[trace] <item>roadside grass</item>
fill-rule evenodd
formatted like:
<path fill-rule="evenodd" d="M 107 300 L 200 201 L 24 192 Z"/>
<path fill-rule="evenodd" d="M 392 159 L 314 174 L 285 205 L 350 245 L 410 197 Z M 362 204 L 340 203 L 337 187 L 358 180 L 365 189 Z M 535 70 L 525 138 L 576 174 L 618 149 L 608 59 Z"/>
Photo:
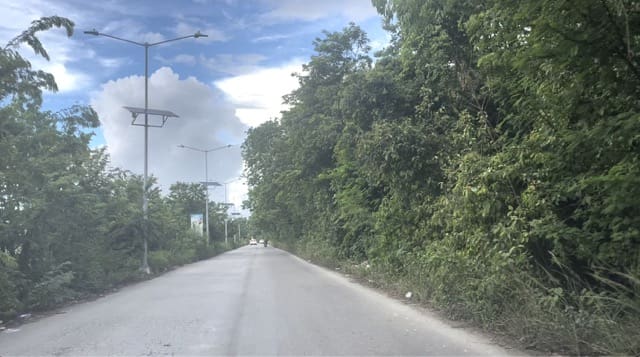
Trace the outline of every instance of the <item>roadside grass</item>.
<path fill-rule="evenodd" d="M 169 271 L 184 265 L 211 258 L 230 250 L 236 249 L 239 245 L 215 242 L 208 246 L 202 245 L 191 249 L 169 250 L 158 250 L 149 252 L 148 260 L 152 273 L 146 274 L 140 270 L 138 260 L 129 259 L 122 262 L 111 272 L 102 272 L 106 280 L 102 280 L 90 291 L 77 291 L 73 289 L 73 273 L 64 269 L 66 265 L 61 265 L 57 271 L 37 286 L 27 301 L 26 309 L 14 310 L 11 315 L 1 316 L 0 326 L 16 326 L 26 321 L 19 316 L 33 316 L 31 314 L 46 315 L 59 308 L 84 301 L 89 301 L 109 293 L 114 292 L 126 286 L 157 277 Z"/>
<path fill-rule="evenodd" d="M 487 282 L 462 270 L 464 265 L 439 267 L 445 271 L 433 272 L 419 258 L 409 256 L 402 273 L 390 267 L 365 261 L 357 262 L 340 259 L 335 248 L 318 241 L 308 241 L 301 244 L 280 244 L 276 245 L 311 262 L 346 274 L 372 287 L 381 289 L 394 296 L 406 299 L 405 294 L 411 291 L 411 302 L 434 308 L 452 320 L 466 322 L 497 335 L 498 339 L 515 347 L 539 353 L 557 353 L 569 355 L 640 355 L 640 279 L 637 275 L 601 269 L 593 278 L 609 289 L 596 291 L 567 267 L 559 265 L 560 271 L 553 274 L 541 268 L 539 275 L 507 267 L 500 273 L 486 271 L 486 281 L 501 276 L 501 280 L 490 282 L 487 289 Z"/>
<path fill-rule="evenodd" d="M 604 291 L 596 291 L 570 271 L 565 270 L 561 278 L 566 282 L 555 280 L 556 286 L 550 288 L 549 280 L 528 275 L 513 280 L 513 286 L 519 291 L 516 302 L 509 305 L 506 311 L 497 322 L 498 330 L 514 338 L 519 338 L 528 345 L 540 350 L 557 352 L 575 355 L 640 355 L 640 280 L 632 275 L 605 271 L 595 274 L 594 278 L 611 288 Z"/>
<path fill-rule="evenodd" d="M 209 245 L 200 244 L 197 246 L 190 248 L 162 250 L 153 251 L 149 253 L 149 262 L 152 272 L 161 273 L 174 268 L 197 261 L 208 259 L 232 249 L 238 248 L 235 245 L 218 242 L 214 242 Z"/>

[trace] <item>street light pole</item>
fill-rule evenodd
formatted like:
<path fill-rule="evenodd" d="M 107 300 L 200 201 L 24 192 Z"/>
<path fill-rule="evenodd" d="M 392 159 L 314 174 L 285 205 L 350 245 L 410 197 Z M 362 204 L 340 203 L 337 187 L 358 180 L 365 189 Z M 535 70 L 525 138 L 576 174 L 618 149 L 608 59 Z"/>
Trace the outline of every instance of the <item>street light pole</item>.
<path fill-rule="evenodd" d="M 228 235 L 227 220 L 228 222 L 227 213 L 227 208 L 228 210 L 227 201 L 227 183 L 224 183 L 224 194 L 225 214 L 224 226 L 225 234 L 225 244 L 228 244 Z"/>
<path fill-rule="evenodd" d="M 138 42 L 99 32 L 95 29 L 88 31 L 84 31 L 85 34 L 106 37 L 144 47 L 145 51 L 145 86 L 144 90 L 145 94 L 144 117 L 144 160 L 143 191 L 143 200 L 142 204 L 143 216 L 143 245 L 144 249 L 142 267 L 140 268 L 148 274 L 150 273 L 148 262 L 148 200 L 147 191 L 148 169 L 148 126 L 149 128 L 148 118 L 148 51 L 150 47 L 166 43 L 180 40 L 190 38 L 208 37 L 208 35 L 202 34 L 199 30 L 194 34 L 157 42 L 153 43 L 143 42 Z"/>
<path fill-rule="evenodd" d="M 240 220 L 236 223 L 238 223 L 238 241 L 241 241 L 241 224 L 240 226 L 241 221 Z M 235 216 L 239 216 L 242 215 L 238 212 L 233 212 L 232 215 Z"/>
<path fill-rule="evenodd" d="M 145 41 L 145 86 L 144 90 L 145 94 L 145 99 L 144 108 L 145 112 L 144 119 L 144 169 L 142 193 L 143 195 L 143 247 L 143 258 L 142 269 L 148 274 L 151 272 L 148 264 L 148 203 L 147 190 L 148 168 L 148 52 L 149 46 Z"/>
<path fill-rule="evenodd" d="M 192 150 L 204 153 L 205 163 L 205 183 L 204 181 L 206 198 L 205 205 L 205 220 L 206 228 L 205 226 L 206 242 L 208 246 L 210 237 L 209 232 L 209 209 L 208 205 L 209 199 L 209 192 L 208 188 L 209 184 L 208 177 L 208 153 L 210 152 L 232 147 L 233 145 L 230 144 L 206 150 L 181 144 L 178 147 Z M 214 183 L 218 186 L 220 186 L 218 182 Z"/>
<path fill-rule="evenodd" d="M 227 184 L 231 183 L 238 180 L 239 179 L 234 179 L 223 183 L 224 187 L 224 204 L 226 208 L 228 208 L 230 204 L 227 203 Z M 227 245 L 228 241 L 228 231 L 227 224 L 228 220 L 227 216 L 227 212 L 225 210 L 225 222 L 224 220 L 225 226 L 225 242 Z"/>
<path fill-rule="evenodd" d="M 206 246 L 210 245 L 209 244 L 210 235 L 209 230 L 209 209 L 208 205 L 209 199 L 209 194 L 208 167 L 208 151 L 204 151 L 205 163 L 205 198 L 206 196 L 205 205 L 205 220 L 206 228 L 205 226 L 206 242 Z"/>

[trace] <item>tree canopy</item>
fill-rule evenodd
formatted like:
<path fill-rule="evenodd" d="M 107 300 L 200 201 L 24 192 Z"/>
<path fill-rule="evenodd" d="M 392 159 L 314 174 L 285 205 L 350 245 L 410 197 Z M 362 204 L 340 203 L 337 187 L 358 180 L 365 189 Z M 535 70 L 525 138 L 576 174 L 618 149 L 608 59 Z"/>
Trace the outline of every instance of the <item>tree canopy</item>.
<path fill-rule="evenodd" d="M 139 270 L 142 253 L 142 180 L 140 176 L 111 166 L 106 149 L 90 148 L 91 131 L 100 125 L 97 113 L 88 106 L 75 106 L 55 112 L 42 110 L 42 91 L 57 91 L 55 80 L 51 74 L 32 68 L 31 63 L 20 54 L 20 47 L 28 47 L 48 61 L 49 55 L 37 36 L 40 32 L 62 27 L 69 37 L 73 34 L 74 22 L 55 15 L 34 21 L 29 28 L 0 49 L 0 319 L 10 318 L 21 312 L 49 308 L 61 302 L 99 292 L 125 282 L 143 277 Z M 204 212 L 204 190 L 200 184 L 175 183 L 166 197 L 161 195 L 153 179 L 147 185 L 150 213 L 149 221 L 150 265 L 154 271 L 161 271 L 169 267 L 209 256 L 228 247 L 221 246 L 224 239 L 223 221 L 226 216 L 226 207 L 214 203 L 210 209 L 213 243 L 207 247 L 203 237 L 190 231 L 189 213 Z"/>
<path fill-rule="evenodd" d="M 250 130 L 244 149 L 253 222 L 261 232 L 304 254 L 326 261 L 368 262 L 387 281 L 403 282 L 451 313 L 533 342 L 538 348 L 563 348 L 572 353 L 638 353 L 640 346 L 632 337 L 640 309 L 640 170 L 639 63 L 640 2 L 625 0 L 553 1 L 373 0 L 393 38 L 387 48 L 371 56 L 366 34 L 352 23 L 339 32 L 327 32 L 314 41 L 315 53 L 297 76 L 301 86 L 284 99 L 292 106 L 279 119 Z M 572 334 L 558 333 L 571 326 Z"/>

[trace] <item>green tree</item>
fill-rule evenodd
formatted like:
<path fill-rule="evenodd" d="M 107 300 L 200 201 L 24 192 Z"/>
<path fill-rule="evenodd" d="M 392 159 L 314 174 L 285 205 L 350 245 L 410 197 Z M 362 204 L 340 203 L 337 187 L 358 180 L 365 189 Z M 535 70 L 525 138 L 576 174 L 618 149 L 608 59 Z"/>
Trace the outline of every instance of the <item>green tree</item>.
<path fill-rule="evenodd" d="M 0 49 L 0 176 L 0 318 L 10 318 L 24 310 L 49 308 L 72 298 L 102 291 L 114 285 L 141 278 L 138 270 L 142 249 L 142 177 L 123 170 L 111 167 L 105 149 L 90 149 L 90 131 L 99 125 L 97 114 L 90 107 L 74 106 L 55 113 L 41 110 L 43 90 L 55 91 L 57 87 L 52 75 L 32 68 L 30 63 L 21 56 L 18 47 L 25 44 L 47 60 L 48 55 L 36 34 L 55 27 L 63 27 L 69 36 L 73 33 L 73 23 L 67 19 L 53 16 L 34 21 L 31 27 Z M 202 186 L 183 187 L 178 183 L 173 197 L 164 198 L 152 177 L 146 188 L 149 198 L 150 219 L 149 224 L 150 250 L 159 271 L 171 266 L 211 256 L 216 250 L 199 249 L 203 243 L 189 233 L 183 212 L 203 203 L 204 198 Z M 213 214 L 219 215 L 217 207 Z"/>
<path fill-rule="evenodd" d="M 202 184 L 194 183 L 186 183 L 178 182 L 171 185 L 168 197 L 170 204 L 177 215 L 181 217 L 180 222 L 183 227 L 190 227 L 190 214 L 196 213 L 200 213 L 204 214 L 206 197 L 205 194 L 205 188 Z"/>
<path fill-rule="evenodd" d="M 244 145 L 253 227 L 308 256 L 329 264 L 338 259 L 370 261 L 382 278 L 420 290 L 418 294 L 452 313 L 533 340 L 540 346 L 561 345 L 572 353 L 636 353 L 640 348 L 631 336 L 637 327 L 640 251 L 638 199 L 638 89 L 639 3 L 631 0 L 543 1 L 373 0 L 393 38 L 389 47 L 379 53 L 374 67 L 369 57 L 366 35 L 353 25 L 314 41 L 316 53 L 298 76 L 301 86 L 285 99 L 292 106 L 280 119 L 251 130 Z"/>

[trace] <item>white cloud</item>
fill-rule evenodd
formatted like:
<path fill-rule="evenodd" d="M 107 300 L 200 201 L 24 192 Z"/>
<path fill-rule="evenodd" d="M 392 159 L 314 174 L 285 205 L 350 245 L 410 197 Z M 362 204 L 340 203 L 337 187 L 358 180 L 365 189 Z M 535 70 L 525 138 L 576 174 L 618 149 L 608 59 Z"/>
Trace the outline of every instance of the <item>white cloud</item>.
<path fill-rule="evenodd" d="M 265 56 L 258 54 L 218 54 L 212 57 L 208 57 L 201 55 L 198 60 L 205 67 L 213 71 L 227 75 L 237 75 L 249 73 L 260 69 L 259 64 L 267 58 Z"/>
<path fill-rule="evenodd" d="M 226 41 L 229 39 L 227 35 L 220 30 L 216 28 L 209 24 L 205 24 L 200 21 L 195 21 L 200 24 L 195 24 L 190 22 L 180 21 L 176 25 L 173 29 L 174 34 L 177 36 L 185 36 L 189 35 L 194 34 L 199 31 L 204 34 L 208 37 L 198 38 L 198 41 L 209 42 L 219 41 L 220 42 Z"/>
<path fill-rule="evenodd" d="M 367 32 L 370 39 L 371 54 L 373 54 L 388 47 L 390 44 L 392 39 L 391 34 L 381 29 L 375 29 L 372 31 Z"/>
<path fill-rule="evenodd" d="M 136 42 L 141 43 L 147 42 L 152 43 L 162 41 L 167 38 L 165 36 L 157 32 L 146 31 L 144 26 L 140 23 L 129 19 L 120 20 L 109 21 L 106 25 L 96 29 L 100 32 L 112 35 Z M 111 41 L 113 40 L 100 37 L 100 41 Z"/>
<path fill-rule="evenodd" d="M 87 51 L 83 50 L 79 44 L 66 36 L 66 32 L 59 30 L 54 30 L 50 32 L 41 34 L 40 39 L 50 58 L 49 62 L 42 57 L 35 55 L 32 50 L 24 45 L 21 46 L 20 53 L 32 63 L 33 68 L 53 74 L 60 92 L 70 92 L 82 90 L 90 87 L 92 83 L 92 79 L 90 75 L 81 71 L 72 68 L 72 63 L 78 59 L 75 56 L 83 58 L 90 55 Z"/>
<path fill-rule="evenodd" d="M 17 2 L 7 2 L 3 1 L 0 5 L 2 9 L 0 13 L 0 37 L 2 41 L 1 45 L 4 46 L 9 41 L 18 35 L 29 26 L 31 21 L 37 19 L 42 16 L 38 7 L 30 6 L 28 5 L 37 5 L 40 3 L 24 4 L 20 4 Z"/>
<path fill-rule="evenodd" d="M 116 69 L 122 66 L 126 63 L 131 62 L 131 60 L 127 58 L 107 58 L 97 57 L 94 52 L 91 58 L 95 58 L 102 67 L 110 69 Z"/>
<path fill-rule="evenodd" d="M 278 67 L 259 69 L 249 73 L 216 81 L 215 85 L 222 90 L 237 107 L 236 114 L 242 122 L 250 126 L 256 126 L 266 121 L 280 116 L 280 112 L 288 108 L 283 102 L 282 97 L 298 87 L 298 80 L 290 74 L 302 71 L 302 60 L 295 60 Z"/>
<path fill-rule="evenodd" d="M 291 34 L 276 34 L 272 35 L 266 35 L 258 37 L 255 38 L 250 41 L 254 43 L 266 42 L 270 42 L 289 38 L 293 35 Z"/>
<path fill-rule="evenodd" d="M 225 100 L 221 92 L 193 78 L 180 79 L 170 68 L 162 67 L 149 77 L 149 108 L 169 110 L 179 115 L 181 118 L 169 119 L 164 128 L 149 128 L 149 154 L 148 161 L 149 173 L 157 177 L 163 191 L 167 192 L 171 184 L 177 181 L 190 182 L 204 181 L 204 154 L 177 147 L 182 144 L 204 149 L 208 149 L 230 144 L 239 144 L 243 141 L 246 128 L 235 115 L 233 105 Z M 131 126 L 131 115 L 122 106 L 144 107 L 144 78 L 140 76 L 131 76 L 105 83 L 99 92 L 92 93 L 91 104 L 99 114 L 106 143 L 114 165 L 138 173 L 143 173 L 144 157 L 144 128 L 140 126 Z M 209 153 L 209 181 L 225 182 L 240 175 L 242 171 L 241 151 L 239 145 L 228 149 L 224 149 Z M 243 193 L 233 191 L 233 197 L 242 197 Z"/>
<path fill-rule="evenodd" d="M 53 74 L 58 85 L 60 92 L 71 92 L 87 88 L 91 83 L 91 77 L 87 74 L 80 71 L 71 69 L 71 63 L 82 57 L 88 56 L 89 52 L 73 39 L 68 38 L 64 29 L 54 28 L 48 31 L 38 33 L 38 36 L 49 56 L 50 62 L 34 54 L 33 50 L 23 43 L 19 50 L 21 55 L 31 62 L 34 69 L 38 69 Z M 59 4 L 51 2 L 38 0 L 26 0 L 19 2 L 4 1 L 0 0 L 0 6 L 3 10 L 0 14 L 0 45 L 4 46 L 9 41 L 17 36 L 29 27 L 33 21 L 52 14 L 61 13 L 79 15 L 78 11 L 64 4 Z"/>
<path fill-rule="evenodd" d="M 188 64 L 192 65 L 196 63 L 196 59 L 195 56 L 186 54 L 180 54 L 174 57 L 174 62 L 177 63 L 181 63 Z"/>
<path fill-rule="evenodd" d="M 181 64 L 194 65 L 197 63 L 197 59 L 195 56 L 187 54 L 179 54 L 171 58 L 167 58 L 160 56 L 155 56 L 154 58 L 165 64 Z"/>
<path fill-rule="evenodd" d="M 286 0 L 261 0 L 265 3 L 272 9 L 262 15 L 261 18 L 264 22 L 269 23 L 294 20 L 312 21 L 334 16 L 339 16 L 347 18 L 354 21 L 361 21 L 378 15 L 370 0 L 334 0 L 312 1 Z"/>
<path fill-rule="evenodd" d="M 62 93 L 74 91 L 89 87 L 91 83 L 91 78 L 83 73 L 71 70 L 61 63 L 43 63 L 37 66 L 46 72 L 53 74 L 60 93 Z"/>

